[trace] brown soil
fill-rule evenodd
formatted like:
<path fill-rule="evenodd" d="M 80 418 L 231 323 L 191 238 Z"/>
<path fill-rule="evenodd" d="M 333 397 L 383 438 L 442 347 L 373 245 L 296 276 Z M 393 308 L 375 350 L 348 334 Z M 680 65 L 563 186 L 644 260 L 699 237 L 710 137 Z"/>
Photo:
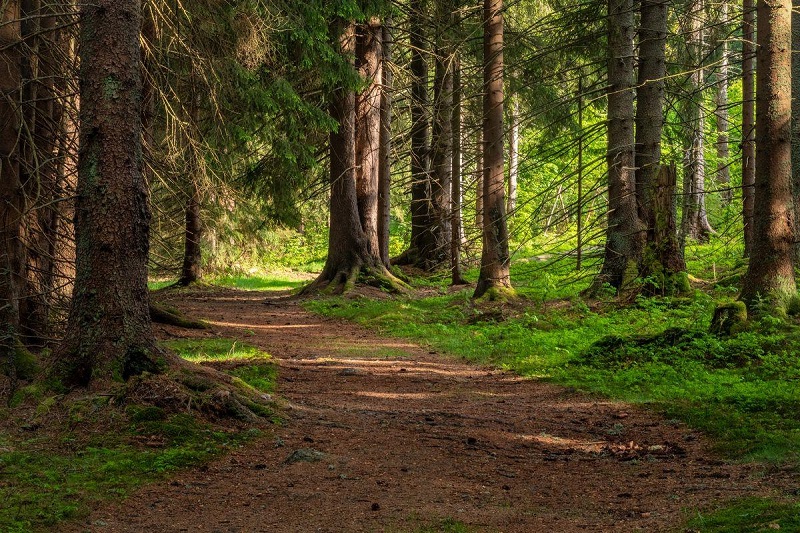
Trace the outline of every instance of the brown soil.
<path fill-rule="evenodd" d="M 650 412 L 493 369 L 475 367 L 407 342 L 386 339 L 353 324 L 312 316 L 291 300 L 249 292 L 216 290 L 212 292 L 175 294 L 164 299 L 189 315 L 210 319 L 214 330 L 196 332 L 160 326 L 163 336 L 226 336 L 239 338 L 271 353 L 279 366 L 279 396 L 285 400 L 284 423 L 267 436 L 204 467 L 183 472 L 171 480 L 144 487 L 125 501 L 95 511 L 76 531 L 121 532 L 331 532 L 440 530 L 448 519 L 466 524 L 472 532 L 662 531 L 679 527 L 689 510 L 708 507 L 733 498 L 770 493 L 769 481 L 758 466 L 726 463 L 713 455 L 703 437 L 681 424 L 665 420 Z"/>

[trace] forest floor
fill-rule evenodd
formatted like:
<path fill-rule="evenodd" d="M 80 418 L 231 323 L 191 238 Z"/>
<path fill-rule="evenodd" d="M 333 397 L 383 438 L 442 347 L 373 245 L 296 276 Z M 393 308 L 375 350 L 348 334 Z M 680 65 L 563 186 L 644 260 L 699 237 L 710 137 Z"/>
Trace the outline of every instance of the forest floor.
<path fill-rule="evenodd" d="M 385 338 L 354 324 L 312 315 L 288 296 L 222 289 L 166 293 L 159 300 L 212 323 L 212 330 L 196 332 L 159 325 L 162 338 L 232 337 L 271 353 L 279 371 L 277 394 L 284 422 L 260 438 L 209 464 L 177 474 L 172 479 L 142 487 L 125 500 L 96 509 L 87 519 L 62 530 L 110 532 L 171 531 L 241 532 L 476 531 L 485 532 L 652 531 L 679 530 L 689 515 L 737 498 L 773 495 L 785 482 L 779 473 L 767 474 L 764 465 L 726 462 L 715 456 L 705 438 L 684 425 L 648 411 L 494 369 L 477 367 L 413 344 Z"/>

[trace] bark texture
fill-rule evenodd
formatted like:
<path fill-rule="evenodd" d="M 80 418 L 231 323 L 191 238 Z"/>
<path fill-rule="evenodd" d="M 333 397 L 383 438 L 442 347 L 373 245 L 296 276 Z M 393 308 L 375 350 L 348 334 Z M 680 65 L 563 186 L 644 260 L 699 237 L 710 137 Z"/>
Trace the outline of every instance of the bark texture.
<path fill-rule="evenodd" d="M 744 233 L 745 257 L 749 257 L 752 251 L 754 236 L 754 223 L 753 225 L 756 163 L 755 125 L 756 121 L 755 112 L 755 88 L 756 54 L 755 31 L 756 13 L 754 0 L 743 0 L 742 86 L 743 91 L 742 130 L 742 178 L 743 204 L 742 208 Z"/>
<path fill-rule="evenodd" d="M 728 39 L 729 17 L 728 0 L 721 0 L 719 6 L 718 25 L 716 31 L 719 36 L 719 52 L 720 56 L 717 71 L 717 81 L 715 97 L 715 110 L 717 134 L 717 182 L 720 188 L 723 202 L 727 206 L 732 200 L 733 196 L 730 183 L 729 111 L 729 100 L 728 96 L 729 80 L 729 50 Z"/>
<path fill-rule="evenodd" d="M 139 44 L 141 20 L 141 0 L 93 0 L 81 2 L 80 92 L 81 96 L 79 165 L 75 223 L 77 244 L 76 277 L 66 336 L 57 354 L 60 369 L 66 382 L 73 385 L 86 385 L 112 379 L 125 379 L 145 371 L 160 370 L 159 354 L 151 328 L 147 282 L 148 237 L 150 215 L 147 190 L 142 171 L 141 103 L 142 91 Z"/>
<path fill-rule="evenodd" d="M 792 182 L 794 203 L 795 243 L 794 260 L 796 265 L 800 260 L 800 200 L 800 152 L 800 98 L 797 98 L 800 94 L 800 0 L 793 0 L 792 24 L 792 92 L 793 96 L 792 101 L 792 146 L 791 150 L 792 156 Z"/>
<path fill-rule="evenodd" d="M 378 199 L 378 230 L 379 254 L 385 266 L 390 266 L 389 249 L 391 193 L 392 110 L 392 102 L 393 74 L 391 68 L 393 40 L 392 36 L 391 19 L 386 19 L 382 29 L 382 79 L 380 129 L 379 170 Z"/>
<path fill-rule="evenodd" d="M 453 134 L 452 121 L 453 72 L 452 67 L 452 58 L 444 48 L 438 48 L 436 55 L 436 68 L 434 84 L 434 117 L 432 141 L 431 168 L 432 217 L 430 231 L 434 248 L 421 258 L 420 264 L 431 270 L 448 262 L 451 233 L 451 220 L 450 209 L 451 197 Z"/>
<path fill-rule="evenodd" d="M 453 60 L 453 109 L 451 125 L 453 142 L 452 147 L 452 181 L 450 214 L 451 218 L 450 255 L 451 281 L 452 285 L 460 285 L 465 284 L 462 274 L 461 263 L 461 247 L 463 235 L 462 210 L 462 148 L 461 144 L 462 132 L 462 96 L 461 65 L 459 56 L 455 54 Z"/>
<path fill-rule="evenodd" d="M 642 0 L 640 7 L 641 16 L 637 102 L 635 123 L 636 155 L 636 188 L 640 218 L 647 228 L 645 248 L 639 267 L 639 277 L 644 280 L 644 290 L 649 294 L 670 295 L 688 290 L 686 267 L 676 237 L 675 207 L 676 175 L 674 166 L 667 167 L 661 166 L 661 140 L 663 125 L 664 80 L 666 73 L 665 57 L 668 14 L 668 0 Z"/>
<path fill-rule="evenodd" d="M 608 169 L 608 216 L 604 260 L 601 272 L 591 288 L 590 292 L 607 283 L 618 291 L 627 286 L 636 278 L 638 266 L 642 253 L 644 233 L 638 218 L 636 196 L 634 144 L 634 114 L 633 57 L 634 12 L 632 0 L 609 0 L 608 7 L 608 131 L 606 160 Z"/>
<path fill-rule="evenodd" d="M 505 205 L 503 111 L 503 5 L 502 0 L 484 0 L 483 20 L 484 24 L 484 79 L 483 124 L 484 145 L 483 156 L 483 218 L 482 251 L 480 272 L 474 296 L 477 298 L 486 295 L 490 298 L 501 297 L 512 292 L 509 269 L 510 259 Z"/>
<path fill-rule="evenodd" d="M 411 159 L 410 163 L 411 175 L 411 233 L 409 249 L 392 262 L 399 264 L 414 264 L 430 250 L 434 247 L 429 230 L 431 222 L 431 203 L 430 160 L 428 104 L 428 68 L 425 52 L 427 44 L 423 23 L 427 7 L 427 0 L 411 0 L 409 4 L 410 12 L 410 34 L 411 58 L 410 62 L 411 84 Z"/>
<path fill-rule="evenodd" d="M 700 242 L 707 242 L 714 231 L 708 222 L 705 201 L 706 164 L 705 159 L 705 115 L 702 100 L 705 81 L 704 62 L 704 33 L 703 22 L 704 4 L 703 0 L 691 0 L 687 5 L 685 17 L 684 32 L 688 37 L 686 56 L 686 68 L 690 73 L 686 86 L 686 94 L 682 107 L 682 118 L 684 125 L 684 134 L 686 146 L 684 153 L 683 208 L 681 226 L 681 238 L 684 244 L 687 238 Z"/>
<path fill-rule="evenodd" d="M 514 95 L 511 100 L 511 121 L 509 133 L 509 175 L 507 205 L 507 213 L 512 216 L 516 207 L 519 169 L 519 151 L 520 129 L 520 100 L 518 95 Z"/>
<path fill-rule="evenodd" d="M 377 247 L 372 247 L 362 222 L 364 218 L 360 213 L 356 181 L 357 166 L 356 149 L 356 94 L 350 89 L 341 86 L 332 91 L 330 109 L 331 116 L 338 122 L 338 128 L 330 134 L 330 216 L 328 253 L 323 271 L 303 292 L 307 293 L 321 291 L 335 293 L 347 292 L 358 280 L 374 285 L 397 288 L 403 285 L 389 273 L 379 255 Z M 356 32 L 354 24 L 337 20 L 331 27 L 332 38 L 338 42 L 341 53 L 346 57 L 354 54 L 356 46 Z M 377 194 L 373 199 L 373 209 L 377 208 Z"/>
<path fill-rule="evenodd" d="M 356 96 L 356 131 L 355 136 L 356 164 L 356 190 L 359 216 L 371 255 L 379 256 L 378 219 L 378 191 L 379 185 L 381 112 L 382 30 L 381 23 L 376 17 L 368 22 L 357 26 L 356 43 L 356 67 L 367 84 L 366 88 Z"/>
<path fill-rule="evenodd" d="M 757 66 L 756 138 L 758 139 L 756 159 L 754 237 L 748 270 L 743 282 L 740 298 L 748 307 L 748 313 L 785 313 L 790 301 L 797 297 L 793 263 L 794 228 L 791 183 L 791 0 L 759 1 L 757 5 L 757 37 L 758 41 Z"/>
<path fill-rule="evenodd" d="M 2 24 L 0 28 L 0 122 L 0 370 L 9 370 L 13 365 L 13 359 L 19 339 L 20 311 L 20 301 L 24 279 L 22 274 L 25 262 L 25 250 L 23 244 L 23 218 L 26 208 L 26 201 L 20 174 L 20 155 L 19 150 L 21 81 L 19 44 L 21 36 L 20 15 L 20 4 L 16 0 L 2 3 Z"/>

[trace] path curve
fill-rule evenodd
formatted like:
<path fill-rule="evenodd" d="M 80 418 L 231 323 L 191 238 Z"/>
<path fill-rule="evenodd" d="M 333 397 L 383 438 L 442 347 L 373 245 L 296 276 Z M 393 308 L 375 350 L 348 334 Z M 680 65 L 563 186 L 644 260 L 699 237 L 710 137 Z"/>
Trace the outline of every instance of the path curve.
<path fill-rule="evenodd" d="M 735 498 L 769 492 L 757 466 L 724 463 L 709 452 L 705 440 L 682 424 L 666 421 L 646 411 L 500 371 L 472 366 L 400 340 L 386 339 L 353 324 L 314 316 L 284 297 L 229 290 L 176 294 L 165 297 L 166 302 L 214 324 L 214 331 L 199 334 L 240 338 L 274 355 L 279 366 L 279 395 L 287 401 L 286 423 L 267 436 L 202 468 L 182 472 L 171 480 L 144 487 L 124 501 L 95 511 L 77 531 L 120 532 L 350 532 L 373 531 L 413 532 L 451 519 L 480 532 L 661 531 L 680 526 L 687 510 Z M 164 327 L 163 336 L 197 335 L 187 331 Z"/>

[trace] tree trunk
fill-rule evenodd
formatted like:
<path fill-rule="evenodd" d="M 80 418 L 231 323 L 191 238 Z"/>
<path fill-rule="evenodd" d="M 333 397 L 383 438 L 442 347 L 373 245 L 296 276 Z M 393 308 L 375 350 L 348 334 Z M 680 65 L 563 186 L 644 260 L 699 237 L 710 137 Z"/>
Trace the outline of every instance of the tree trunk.
<path fill-rule="evenodd" d="M 386 287 L 397 288 L 402 284 L 390 274 L 379 256 L 377 247 L 371 247 L 362 222 L 363 218 L 360 214 L 356 182 L 357 163 L 356 154 L 356 96 L 351 89 L 340 86 L 331 95 L 330 114 L 338 122 L 338 128 L 330 134 L 330 216 L 328 254 L 323 270 L 316 280 L 304 289 L 304 293 L 323 291 L 339 294 L 351 289 L 360 278 L 370 284 Z M 355 25 L 338 20 L 331 27 L 332 36 L 339 44 L 340 53 L 346 56 L 352 55 L 356 47 Z"/>
<path fill-rule="evenodd" d="M 794 204 L 795 239 L 795 247 L 794 258 L 795 264 L 800 264 L 800 0 L 793 0 L 792 25 L 792 92 L 793 96 L 792 103 L 792 180 Z"/>
<path fill-rule="evenodd" d="M 24 284 L 23 271 L 25 263 L 25 250 L 23 244 L 23 219 L 26 208 L 25 195 L 20 175 L 19 137 L 20 133 L 20 103 L 22 78 L 20 70 L 20 40 L 21 36 L 20 5 L 18 1 L 3 2 L 2 24 L 0 28 L 0 90 L 4 96 L 0 100 L 0 207 L 0 294 L 0 369 L 13 370 L 15 353 L 19 341 L 20 307 L 21 292 Z"/>
<path fill-rule="evenodd" d="M 450 208 L 451 220 L 450 255 L 451 285 L 461 285 L 465 284 L 462 274 L 461 265 L 462 217 L 462 148 L 461 144 L 462 134 L 462 94 L 460 58 L 456 52 L 453 59 L 453 109 L 451 126 L 452 134 L 452 175 L 451 204 Z"/>
<path fill-rule="evenodd" d="M 478 298 L 487 295 L 490 299 L 501 298 L 512 293 L 509 269 L 510 258 L 508 242 L 508 234 L 505 207 L 503 111 L 503 0 L 484 0 L 484 92 L 483 107 L 484 155 L 483 194 L 483 240 L 480 272 L 474 296 Z"/>
<path fill-rule="evenodd" d="M 729 120 L 728 108 L 729 104 L 728 91 L 729 83 L 728 79 L 729 73 L 729 47 L 727 42 L 729 21 L 728 6 L 728 0 L 721 0 L 719 8 L 719 24 L 716 32 L 720 35 L 719 43 L 720 57 L 717 72 L 717 83 L 715 99 L 715 109 L 717 132 L 717 181 L 721 190 L 721 196 L 724 204 L 728 205 L 732 200 L 732 191 L 730 187 L 730 175 Z"/>
<path fill-rule="evenodd" d="M 742 55 L 743 59 L 742 72 L 743 101 L 742 122 L 742 179 L 743 199 L 744 257 L 749 257 L 753 248 L 754 230 L 753 218 L 754 214 L 756 159 L 755 126 L 756 122 L 755 111 L 755 86 L 756 56 L 755 31 L 756 13 L 754 0 L 743 0 L 743 32 Z"/>
<path fill-rule="evenodd" d="M 791 0 L 768 1 L 759 0 L 757 19 L 757 67 L 756 136 L 758 140 L 756 162 L 754 237 L 752 245 L 752 258 L 742 284 L 741 300 L 747 304 L 749 314 L 770 313 L 784 314 L 791 300 L 797 298 L 793 262 L 794 231 L 791 186 L 792 171 L 791 164 Z"/>
<path fill-rule="evenodd" d="M 608 41 L 609 51 L 608 84 L 608 132 L 606 157 L 608 170 L 608 215 L 604 261 L 601 272 L 589 291 L 593 292 L 608 282 L 617 292 L 626 287 L 635 279 L 642 252 L 644 236 L 637 213 L 634 146 L 634 128 L 633 51 L 634 16 L 632 0 L 608 0 Z"/>
<path fill-rule="evenodd" d="M 475 224 L 478 229 L 482 231 L 483 227 L 484 200 L 483 195 L 484 152 L 483 139 L 483 128 L 479 127 L 476 135 L 475 152 L 475 169 L 476 173 L 475 180 L 476 195 L 475 218 Z"/>
<path fill-rule="evenodd" d="M 507 213 L 512 216 L 516 207 L 519 167 L 519 154 L 520 104 L 518 95 L 514 95 L 512 98 L 509 147 L 509 176 L 507 206 Z"/>
<path fill-rule="evenodd" d="M 688 239 L 707 243 L 713 230 L 708 222 L 705 204 L 705 159 L 704 155 L 705 139 L 704 135 L 705 117 L 702 99 L 705 80 L 703 64 L 704 53 L 703 46 L 703 0 L 691 0 L 687 6 L 686 34 L 688 32 L 687 59 L 687 68 L 691 73 L 688 80 L 687 91 L 688 95 L 684 102 L 682 115 L 685 129 L 684 175 L 683 206 L 681 233 L 682 244 Z"/>
<path fill-rule="evenodd" d="M 432 223 L 430 229 L 432 241 L 435 245 L 418 263 L 429 271 L 446 263 L 449 257 L 450 247 L 451 227 L 450 207 L 451 201 L 452 160 L 453 133 L 452 126 L 452 107 L 453 85 L 452 59 L 443 48 L 438 48 L 436 55 L 436 70 L 434 84 L 434 116 L 431 161 L 432 173 L 431 185 L 432 201 Z"/>
<path fill-rule="evenodd" d="M 356 39 L 356 67 L 367 84 L 366 88 L 356 96 L 356 128 L 355 139 L 356 161 L 356 190 L 358 205 L 358 211 L 370 254 L 380 257 L 380 250 L 378 232 L 378 191 L 379 185 L 381 112 L 381 72 L 382 68 L 381 55 L 382 26 L 377 18 L 373 18 L 367 23 L 358 25 Z"/>
<path fill-rule="evenodd" d="M 43 347 L 52 328 L 51 318 L 56 289 L 56 246 L 60 221 L 59 209 L 57 147 L 60 123 L 62 119 L 64 91 L 56 92 L 56 80 L 65 75 L 62 58 L 67 51 L 63 49 L 62 27 L 67 22 L 60 13 L 64 7 L 51 4 L 42 5 L 41 0 L 23 0 L 22 5 L 22 37 L 25 45 L 22 76 L 26 81 L 23 88 L 23 117 L 26 133 L 21 140 L 23 181 L 28 207 L 25 221 L 27 254 L 24 295 L 20 303 L 20 329 L 25 343 L 32 347 Z"/>
<path fill-rule="evenodd" d="M 641 0 L 641 19 L 637 102 L 635 124 L 635 163 L 636 190 L 640 218 L 647 228 L 645 249 L 639 267 L 639 277 L 645 280 L 645 291 L 651 294 L 670 295 L 688 290 L 685 264 L 675 236 L 674 198 L 676 181 L 675 168 L 661 166 L 661 140 L 664 118 L 663 105 L 664 83 L 666 72 L 665 54 L 668 14 L 668 0 Z"/>
<path fill-rule="evenodd" d="M 180 278 L 176 284 L 182 286 L 187 286 L 198 281 L 201 275 L 202 253 L 201 243 L 202 239 L 201 206 L 201 199 L 199 187 L 194 175 L 191 177 L 189 196 L 186 204 L 185 211 L 184 252 Z"/>
<path fill-rule="evenodd" d="M 142 170 L 141 104 L 142 88 L 139 47 L 141 14 L 141 0 L 93 0 L 81 2 L 80 91 L 81 96 L 79 168 L 75 226 L 77 243 L 76 276 L 72 304 L 65 339 L 56 355 L 66 383 L 80 385 L 127 378 L 145 371 L 160 371 L 159 352 L 151 328 L 147 282 L 147 267 L 150 212 L 148 193 Z"/>
<path fill-rule="evenodd" d="M 423 27 L 427 4 L 426 0 L 410 0 L 410 38 L 411 54 L 410 69 L 412 78 L 411 83 L 411 176 L 411 233 L 409 249 L 393 261 L 397 264 L 414 264 L 435 246 L 431 241 L 430 227 L 431 223 L 431 193 L 428 131 L 429 127 L 428 114 L 428 69 L 425 54 L 427 42 Z"/>
<path fill-rule="evenodd" d="M 391 19 L 387 19 L 382 30 L 382 68 L 381 115 L 380 119 L 381 127 L 380 133 L 378 201 L 378 230 L 379 254 L 385 266 L 389 267 L 390 263 L 389 254 L 391 191 L 391 138 L 392 104 L 393 76 L 390 64 L 392 60 L 392 40 Z"/>

